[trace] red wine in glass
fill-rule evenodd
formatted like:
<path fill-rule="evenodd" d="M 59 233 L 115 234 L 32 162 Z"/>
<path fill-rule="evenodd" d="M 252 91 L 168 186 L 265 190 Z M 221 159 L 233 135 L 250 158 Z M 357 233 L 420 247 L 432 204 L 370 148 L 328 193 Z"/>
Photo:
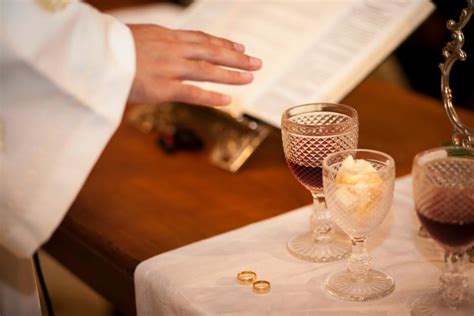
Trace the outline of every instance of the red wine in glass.
<path fill-rule="evenodd" d="M 474 189 L 470 190 L 464 190 L 461 192 L 448 188 L 432 191 L 430 195 L 417 209 L 417 214 L 422 224 L 434 239 L 447 247 L 455 249 L 463 248 L 467 247 L 474 242 Z M 462 209 L 459 208 L 462 204 Z"/>
<path fill-rule="evenodd" d="M 300 233 L 290 238 L 287 245 L 290 252 L 298 258 L 318 262 L 326 262 L 341 259 L 350 252 L 350 245 L 348 237 L 332 229 L 329 212 L 326 208 L 323 191 L 322 174 L 322 161 L 328 154 L 345 149 L 353 149 L 357 147 L 358 133 L 358 116 L 355 109 L 341 104 L 321 103 L 314 103 L 295 106 L 288 109 L 282 114 L 282 140 L 283 148 L 288 167 L 299 183 L 312 193 L 314 207 L 310 219 L 310 230 L 304 233 Z"/>
<path fill-rule="evenodd" d="M 293 162 L 287 159 L 287 163 L 289 168 L 293 174 L 301 184 L 305 186 L 310 191 L 320 190 L 323 188 L 322 175 L 322 168 L 318 166 L 314 167 L 301 165 Z"/>

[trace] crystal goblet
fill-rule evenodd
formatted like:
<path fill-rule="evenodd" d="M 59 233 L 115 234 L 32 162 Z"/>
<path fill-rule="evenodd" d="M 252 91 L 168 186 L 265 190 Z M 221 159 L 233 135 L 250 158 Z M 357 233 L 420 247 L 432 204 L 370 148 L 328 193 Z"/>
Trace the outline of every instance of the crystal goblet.
<path fill-rule="evenodd" d="M 395 174 L 395 164 L 393 158 L 383 152 L 361 149 L 343 151 L 329 155 L 323 160 L 323 180 L 327 203 L 334 221 L 350 238 L 352 242 L 352 253 L 348 260 L 347 269 L 330 275 L 325 284 L 326 290 L 331 294 L 342 299 L 357 301 L 365 301 L 380 298 L 393 292 L 395 284 L 393 278 L 384 272 L 371 268 L 371 260 L 366 248 L 366 241 L 369 236 L 381 223 L 389 211 L 392 202 Z"/>
<path fill-rule="evenodd" d="M 418 154 L 414 159 L 412 171 L 415 208 L 419 219 L 434 241 L 438 243 L 445 251 L 445 267 L 440 279 L 440 288 L 438 292 L 425 295 L 417 299 L 412 306 L 412 315 L 474 315 L 474 302 L 472 294 L 468 293 L 468 278 L 465 274 L 463 264 L 466 250 L 474 244 L 474 150 L 457 147 L 442 147 L 429 150 Z"/>
<path fill-rule="evenodd" d="M 282 133 L 283 147 L 288 166 L 298 181 L 311 192 L 314 203 L 313 213 L 310 218 L 310 231 L 293 237 L 289 240 L 287 245 L 290 253 L 302 259 L 318 262 L 325 262 L 344 258 L 350 251 L 350 244 L 346 235 L 332 229 L 330 214 L 327 209 L 323 192 L 322 173 L 322 161 L 325 156 L 331 153 L 346 149 L 356 148 L 358 139 L 358 116 L 356 110 L 345 105 L 326 103 L 314 103 L 295 106 L 286 110 L 282 116 Z"/>

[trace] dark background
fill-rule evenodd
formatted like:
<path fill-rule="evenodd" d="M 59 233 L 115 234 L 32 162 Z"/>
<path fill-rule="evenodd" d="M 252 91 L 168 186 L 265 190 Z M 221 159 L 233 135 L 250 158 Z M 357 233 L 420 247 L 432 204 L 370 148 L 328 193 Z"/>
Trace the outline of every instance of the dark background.
<path fill-rule="evenodd" d="M 458 21 L 462 9 L 467 7 L 467 1 L 463 0 L 439 0 L 433 1 L 437 7 L 433 14 L 397 49 L 396 54 L 399 60 L 412 88 L 417 91 L 437 98 L 441 98 L 440 85 L 440 71 L 437 65 L 445 60 L 442 54 L 442 49 L 451 38 L 450 33 L 446 27 L 446 22 L 450 19 Z M 466 40 L 464 49 L 468 57 L 466 61 L 456 61 L 451 72 L 450 86 L 453 92 L 453 102 L 458 105 L 474 110 L 474 91 L 473 87 L 474 79 L 474 36 L 473 32 L 474 26 L 474 16 L 463 30 Z"/>

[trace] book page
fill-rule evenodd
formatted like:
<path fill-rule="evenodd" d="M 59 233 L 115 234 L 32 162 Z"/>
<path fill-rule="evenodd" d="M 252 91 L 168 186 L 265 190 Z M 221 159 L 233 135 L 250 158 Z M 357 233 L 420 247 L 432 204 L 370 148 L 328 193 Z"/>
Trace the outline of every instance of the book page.
<path fill-rule="evenodd" d="M 334 21 L 332 26 L 314 42 L 312 46 L 295 59 L 294 63 L 289 71 L 283 74 L 273 83 L 271 87 L 259 95 L 257 99 L 248 103 L 245 110 L 254 116 L 261 117 L 275 126 L 279 126 L 281 114 L 288 106 L 304 103 L 315 102 L 338 102 L 366 76 L 424 20 L 435 7 L 429 2 L 424 0 L 372 1 L 354 1 L 351 9 Z"/>
<path fill-rule="evenodd" d="M 235 115 L 246 113 L 279 127 L 282 112 L 290 106 L 303 103 L 316 102 L 338 102 L 366 76 L 422 22 L 435 7 L 429 0 L 262 0 L 258 1 L 242 0 L 195 0 L 191 6 L 181 11 L 169 10 L 163 14 L 151 9 L 145 15 L 142 10 L 140 16 L 148 18 L 147 22 L 162 24 L 159 20 L 169 22 L 165 26 L 194 30 L 199 30 L 239 42 L 246 46 L 246 53 L 263 59 L 263 68 L 254 73 L 255 77 L 253 84 L 242 86 L 234 86 L 191 82 L 205 89 L 213 90 L 232 95 L 234 104 L 226 109 Z M 122 12 L 121 15 L 136 22 L 139 15 Z M 158 21 L 149 21 L 154 18 Z"/>
<path fill-rule="evenodd" d="M 231 109 L 234 114 L 238 114 L 246 110 L 259 95 L 270 87 L 276 79 L 288 71 L 290 67 L 302 52 L 310 48 L 316 38 L 328 31 L 334 19 L 344 14 L 351 6 L 351 0 L 333 1 L 301 1 L 279 0 L 254 1 L 236 0 L 232 1 L 212 0 L 203 0 L 195 2 L 188 12 L 183 18 L 179 28 L 200 30 L 239 42 L 246 46 L 246 53 L 261 58 L 264 64 L 261 70 L 254 73 L 255 78 L 252 84 L 243 86 L 229 86 L 210 83 L 198 83 L 201 88 L 215 90 L 232 95 L 234 103 Z"/>

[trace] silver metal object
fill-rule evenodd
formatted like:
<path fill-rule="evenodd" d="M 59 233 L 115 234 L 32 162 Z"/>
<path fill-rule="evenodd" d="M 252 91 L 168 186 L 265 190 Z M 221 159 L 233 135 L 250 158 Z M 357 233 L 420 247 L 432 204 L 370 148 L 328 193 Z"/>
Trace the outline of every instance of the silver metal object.
<path fill-rule="evenodd" d="M 439 65 L 441 72 L 441 92 L 444 106 L 448 116 L 454 128 L 452 138 L 453 144 L 469 148 L 474 148 L 474 128 L 469 127 L 462 122 L 455 110 L 452 101 L 453 96 L 452 91 L 449 85 L 450 74 L 452 67 L 457 60 L 463 61 L 466 60 L 467 56 L 466 52 L 462 50 L 465 40 L 464 35 L 461 30 L 466 26 L 474 12 L 474 0 L 467 0 L 468 6 L 461 11 L 459 22 L 450 19 L 447 23 L 447 27 L 451 32 L 452 41 L 448 42 L 444 48 L 442 53 L 445 58 L 445 62 Z M 471 247 L 467 252 L 470 258 L 470 262 L 474 262 L 474 247 Z"/>
<path fill-rule="evenodd" d="M 240 127 L 231 129 L 227 127 L 221 133 L 210 155 L 210 161 L 215 165 L 223 169 L 233 172 L 237 172 L 268 135 L 271 129 L 270 129 L 269 125 L 251 117 L 244 115 L 237 118 L 235 118 Z"/>
<path fill-rule="evenodd" d="M 445 58 L 445 62 L 440 64 L 439 66 L 441 70 L 441 90 L 444 107 L 451 122 L 454 128 L 452 138 L 453 144 L 469 148 L 474 148 L 474 128 L 469 127 L 462 122 L 455 110 L 452 101 L 453 96 L 452 91 L 449 85 L 450 75 L 452 67 L 457 60 L 463 61 L 467 59 L 467 54 L 462 50 L 465 40 L 462 30 L 466 25 L 474 12 L 474 0 L 467 0 L 468 6 L 461 11 L 459 22 L 450 19 L 447 23 L 447 27 L 451 32 L 452 41 L 447 43 L 443 50 L 443 55 Z"/>
<path fill-rule="evenodd" d="M 140 105 L 136 106 L 129 112 L 127 117 L 128 123 L 144 133 L 150 133 L 154 131 L 170 133 L 172 129 L 178 126 L 185 126 L 197 131 L 200 135 L 204 137 L 206 143 L 210 145 L 209 155 L 211 164 L 231 172 L 237 172 L 270 133 L 271 127 L 267 124 L 252 117 L 245 115 L 234 117 L 227 113 L 212 108 L 173 103 L 167 103 L 153 106 L 149 105 Z"/>

